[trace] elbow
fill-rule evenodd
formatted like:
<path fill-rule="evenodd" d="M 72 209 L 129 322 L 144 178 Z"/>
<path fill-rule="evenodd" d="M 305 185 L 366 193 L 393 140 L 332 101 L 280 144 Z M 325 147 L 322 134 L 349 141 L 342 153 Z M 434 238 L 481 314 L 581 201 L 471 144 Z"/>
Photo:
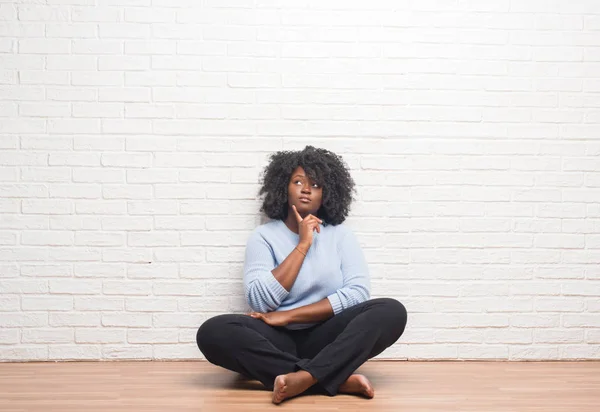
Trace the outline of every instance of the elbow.
<path fill-rule="evenodd" d="M 349 306 L 353 306 L 364 302 L 370 299 L 370 292 L 368 287 L 361 285 L 356 285 L 350 288 L 351 290 L 349 294 Z"/>
<path fill-rule="evenodd" d="M 250 276 L 246 275 L 246 299 L 249 305 L 255 310 L 264 313 L 274 311 L 278 309 L 284 299 L 288 296 L 289 292 L 285 290 L 271 272 L 267 271 L 257 271 Z"/>
<path fill-rule="evenodd" d="M 368 288 L 363 286 L 362 286 L 355 289 L 358 297 L 359 303 L 361 303 L 370 299 L 370 292 Z"/>
<path fill-rule="evenodd" d="M 251 309 L 256 312 L 266 313 L 267 312 L 274 311 L 278 306 L 275 302 L 267 298 L 257 285 L 253 283 L 246 288 L 246 300 Z"/>
<path fill-rule="evenodd" d="M 337 291 L 339 298 L 341 306 L 341 310 L 347 309 L 351 307 L 369 300 L 370 294 L 368 287 L 361 285 L 351 285 L 353 286 L 348 286 Z"/>
<path fill-rule="evenodd" d="M 254 313 L 255 312 L 262 312 L 262 311 L 255 299 L 253 298 L 251 293 L 250 290 L 247 290 L 245 295 L 246 301 L 248 305 Z"/>

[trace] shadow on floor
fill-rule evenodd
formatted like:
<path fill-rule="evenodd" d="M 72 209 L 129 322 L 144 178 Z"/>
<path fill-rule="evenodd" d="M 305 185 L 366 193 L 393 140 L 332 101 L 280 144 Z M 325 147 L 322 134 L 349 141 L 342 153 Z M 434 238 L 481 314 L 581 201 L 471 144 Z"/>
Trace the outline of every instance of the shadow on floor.
<path fill-rule="evenodd" d="M 211 365 L 206 369 L 202 370 L 189 381 L 187 383 L 193 386 L 200 387 L 209 390 L 230 390 L 253 391 L 270 391 L 260 381 L 249 378 L 241 374 L 224 369 L 216 366 Z M 368 368 L 361 367 L 354 373 L 360 373 L 365 374 L 376 388 L 382 388 L 394 383 L 389 381 L 385 375 L 377 374 L 369 374 Z M 306 395 L 315 394 L 327 395 L 319 385 L 315 385 L 305 392 Z"/>

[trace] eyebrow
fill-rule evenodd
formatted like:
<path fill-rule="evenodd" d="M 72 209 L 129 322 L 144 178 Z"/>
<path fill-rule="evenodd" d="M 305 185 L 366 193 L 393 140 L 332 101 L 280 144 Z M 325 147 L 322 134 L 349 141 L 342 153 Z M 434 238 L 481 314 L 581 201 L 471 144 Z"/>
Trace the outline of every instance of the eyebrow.
<path fill-rule="evenodd" d="M 293 179 L 297 177 L 301 177 L 303 178 L 307 176 L 304 175 L 298 174 L 292 177 L 292 179 Z M 313 180 L 309 178 L 309 179 L 315 183 L 316 183 L 319 184 Z"/>

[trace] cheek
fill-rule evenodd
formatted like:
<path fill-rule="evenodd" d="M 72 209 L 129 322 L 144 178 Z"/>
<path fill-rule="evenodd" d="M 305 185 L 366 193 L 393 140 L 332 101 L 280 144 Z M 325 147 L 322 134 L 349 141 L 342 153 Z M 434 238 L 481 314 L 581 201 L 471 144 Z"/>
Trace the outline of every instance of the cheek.
<path fill-rule="evenodd" d="M 288 188 L 288 199 L 294 199 L 298 197 L 299 193 L 298 186 L 296 185 L 290 185 Z"/>

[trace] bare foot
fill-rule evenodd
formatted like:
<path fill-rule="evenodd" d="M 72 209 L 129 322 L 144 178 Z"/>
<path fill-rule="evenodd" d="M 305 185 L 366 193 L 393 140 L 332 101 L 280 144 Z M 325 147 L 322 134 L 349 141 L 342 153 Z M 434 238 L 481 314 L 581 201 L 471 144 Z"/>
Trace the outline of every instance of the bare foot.
<path fill-rule="evenodd" d="M 370 399 L 374 397 L 374 390 L 369 380 L 363 375 L 357 374 L 353 374 L 339 387 L 338 392 L 342 393 L 351 394 L 356 394 L 361 395 Z"/>
<path fill-rule="evenodd" d="M 316 383 L 316 379 L 309 373 L 301 370 L 297 372 L 276 376 L 274 383 L 274 387 L 272 397 L 272 401 L 274 404 L 278 404 L 287 399 L 297 395 L 307 390 L 308 388 Z"/>

